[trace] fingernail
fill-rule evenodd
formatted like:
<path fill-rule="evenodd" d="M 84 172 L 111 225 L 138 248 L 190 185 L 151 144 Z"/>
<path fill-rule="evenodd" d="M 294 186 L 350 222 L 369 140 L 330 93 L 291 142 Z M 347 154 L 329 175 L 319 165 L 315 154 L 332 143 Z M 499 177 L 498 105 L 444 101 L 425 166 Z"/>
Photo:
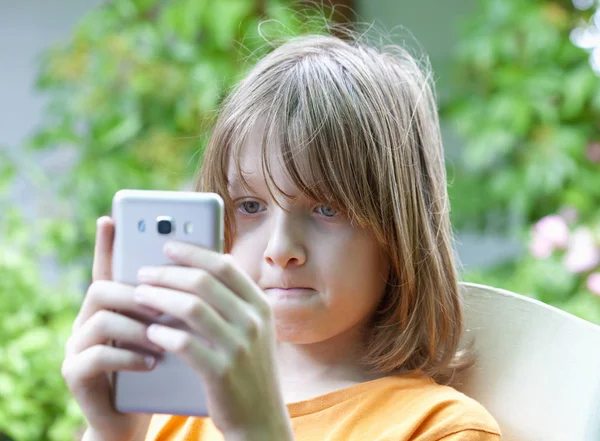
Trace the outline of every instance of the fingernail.
<path fill-rule="evenodd" d="M 160 325 L 155 324 L 151 324 L 147 329 L 147 333 L 146 334 L 148 339 L 154 343 L 153 338 L 158 334 L 160 334 Z"/>
<path fill-rule="evenodd" d="M 175 243 L 171 242 L 167 242 L 164 246 L 163 250 L 164 250 L 165 253 L 171 255 L 175 255 L 175 254 L 177 250 L 177 246 Z"/>
<path fill-rule="evenodd" d="M 155 334 L 161 326 L 155 323 L 148 326 L 148 333 L 153 334 Z"/>
<path fill-rule="evenodd" d="M 151 368 L 155 366 L 156 360 L 155 358 L 150 356 L 146 356 L 144 359 L 145 363 L 148 368 Z"/>

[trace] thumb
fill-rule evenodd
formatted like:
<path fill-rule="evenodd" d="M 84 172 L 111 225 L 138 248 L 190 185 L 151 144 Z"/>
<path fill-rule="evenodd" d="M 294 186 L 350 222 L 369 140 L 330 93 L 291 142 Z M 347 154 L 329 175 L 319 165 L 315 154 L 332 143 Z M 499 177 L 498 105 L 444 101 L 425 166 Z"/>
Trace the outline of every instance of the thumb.
<path fill-rule="evenodd" d="M 92 281 L 103 280 L 112 280 L 112 251 L 114 236 L 114 222 L 109 216 L 102 216 L 97 220 L 96 243 L 95 241 L 94 258 L 92 272 Z"/>

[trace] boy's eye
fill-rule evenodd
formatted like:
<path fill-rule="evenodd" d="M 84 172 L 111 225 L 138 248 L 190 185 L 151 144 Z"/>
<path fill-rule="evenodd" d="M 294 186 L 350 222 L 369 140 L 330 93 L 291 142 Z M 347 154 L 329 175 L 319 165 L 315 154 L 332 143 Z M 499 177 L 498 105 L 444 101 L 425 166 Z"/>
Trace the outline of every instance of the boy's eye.
<path fill-rule="evenodd" d="M 241 211 L 247 214 L 255 214 L 261 211 L 263 211 L 261 205 L 258 201 L 253 201 L 249 200 L 251 201 L 244 201 L 239 204 L 239 209 L 240 207 Z"/>
<path fill-rule="evenodd" d="M 338 214 L 337 210 L 330 206 L 324 205 L 319 205 L 321 206 L 317 207 L 317 211 L 322 215 L 326 217 L 334 217 Z"/>

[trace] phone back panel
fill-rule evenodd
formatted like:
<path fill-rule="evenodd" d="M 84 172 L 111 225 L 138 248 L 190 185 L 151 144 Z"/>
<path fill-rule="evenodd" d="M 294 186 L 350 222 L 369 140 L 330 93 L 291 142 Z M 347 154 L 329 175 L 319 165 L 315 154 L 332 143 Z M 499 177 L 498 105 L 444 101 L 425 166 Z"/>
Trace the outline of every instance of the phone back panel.
<path fill-rule="evenodd" d="M 135 190 L 120 190 L 113 199 L 113 217 L 115 224 L 112 267 L 113 280 L 133 286 L 137 285 L 137 272 L 140 267 L 174 264 L 163 252 L 163 246 L 169 239 L 191 243 L 220 252 L 223 246 L 223 201 L 218 195 L 209 193 Z M 113 377 L 113 402 L 116 409 L 122 412 L 135 412 L 203 416 L 208 414 L 203 386 L 199 374 L 173 353 L 165 353 L 163 358 L 159 360 L 153 370 L 148 372 L 117 371 Z M 146 323 L 159 323 L 190 331 L 184 323 L 166 315 L 155 318 L 137 315 L 132 317 Z M 168 218 L 173 228 L 170 234 L 161 234 L 158 230 L 158 220 Z M 126 347 L 116 342 L 117 346 Z"/>

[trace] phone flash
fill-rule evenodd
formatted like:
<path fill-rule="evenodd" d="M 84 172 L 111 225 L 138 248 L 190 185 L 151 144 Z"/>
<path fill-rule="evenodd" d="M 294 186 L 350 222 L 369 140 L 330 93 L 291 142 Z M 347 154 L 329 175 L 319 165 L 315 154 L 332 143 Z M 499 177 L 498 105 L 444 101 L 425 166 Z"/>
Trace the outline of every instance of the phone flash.
<path fill-rule="evenodd" d="M 145 224 L 144 220 L 140 220 L 138 224 L 138 230 L 141 232 L 145 232 L 146 227 Z"/>
<path fill-rule="evenodd" d="M 192 234 L 193 232 L 193 224 L 190 222 L 186 222 L 184 225 L 184 230 L 185 234 Z"/>

